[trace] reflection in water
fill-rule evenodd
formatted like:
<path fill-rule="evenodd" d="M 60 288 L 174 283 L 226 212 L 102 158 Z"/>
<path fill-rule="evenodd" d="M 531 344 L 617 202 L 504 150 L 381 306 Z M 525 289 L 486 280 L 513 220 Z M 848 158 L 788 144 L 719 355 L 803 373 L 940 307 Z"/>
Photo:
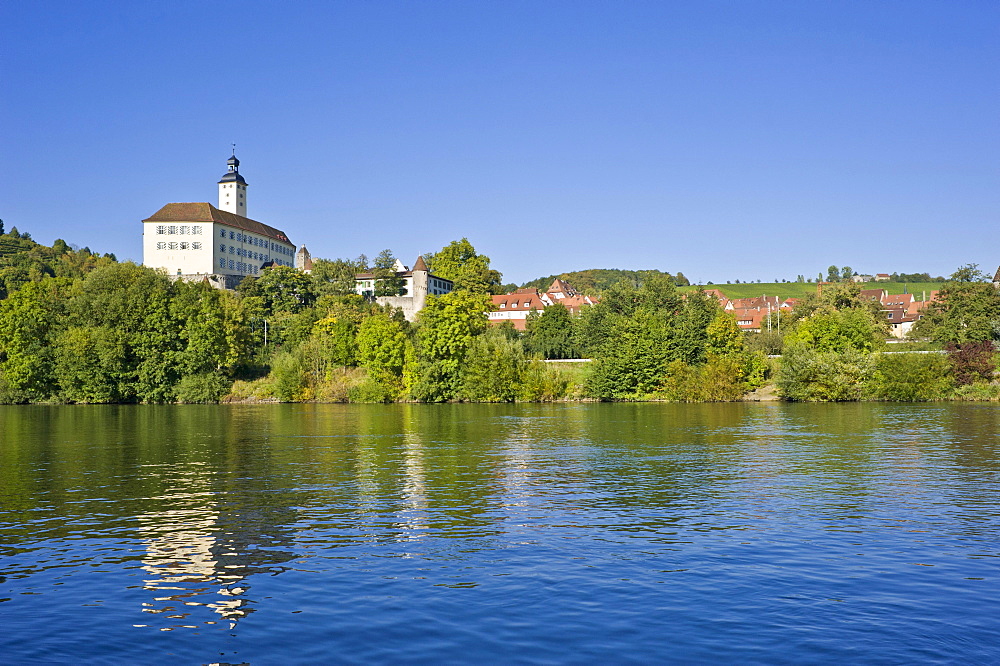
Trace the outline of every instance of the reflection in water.
<path fill-rule="evenodd" d="M 71 661 L 85 644 L 93 661 L 150 661 L 145 645 L 163 660 L 200 664 L 217 660 L 310 663 L 331 659 L 366 662 L 547 661 L 684 661 L 858 661 L 875 654 L 888 661 L 996 661 L 999 534 L 1000 410 L 993 405 L 593 405 L 332 405 L 0 408 L 0 627 L 0 653 L 11 662 Z"/>

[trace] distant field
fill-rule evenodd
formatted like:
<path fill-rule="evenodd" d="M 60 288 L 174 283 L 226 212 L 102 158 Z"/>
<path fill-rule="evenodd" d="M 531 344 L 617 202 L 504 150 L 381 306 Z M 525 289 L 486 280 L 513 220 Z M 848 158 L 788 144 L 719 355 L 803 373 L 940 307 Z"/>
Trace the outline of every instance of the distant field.
<path fill-rule="evenodd" d="M 818 286 L 814 283 L 804 283 L 790 282 L 788 283 L 751 283 L 703 285 L 705 289 L 719 289 L 730 299 L 754 297 L 763 295 L 776 296 L 783 299 L 788 298 L 800 298 L 808 294 L 815 294 Z M 874 282 L 861 285 L 863 289 L 885 289 L 891 294 L 913 293 L 917 300 L 921 300 L 924 292 L 940 289 L 944 283 L 938 282 L 917 283 Z M 697 286 L 678 288 L 682 292 L 694 291 Z"/>

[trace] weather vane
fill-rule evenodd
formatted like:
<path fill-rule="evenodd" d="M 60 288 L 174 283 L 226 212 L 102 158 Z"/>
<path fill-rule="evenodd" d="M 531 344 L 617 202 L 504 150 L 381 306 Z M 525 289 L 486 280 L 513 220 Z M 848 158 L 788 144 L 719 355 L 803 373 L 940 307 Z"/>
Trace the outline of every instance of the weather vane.
<path fill-rule="evenodd" d="M 233 154 L 235 157 L 235 150 L 236 144 L 234 143 L 232 143 Z"/>

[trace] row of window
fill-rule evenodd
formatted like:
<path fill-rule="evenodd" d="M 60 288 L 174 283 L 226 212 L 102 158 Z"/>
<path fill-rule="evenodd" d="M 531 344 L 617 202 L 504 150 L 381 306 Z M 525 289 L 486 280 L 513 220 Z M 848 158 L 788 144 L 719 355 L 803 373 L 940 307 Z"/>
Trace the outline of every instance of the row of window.
<path fill-rule="evenodd" d="M 242 248 L 238 248 L 233 246 L 228 246 L 228 253 L 231 254 L 256 260 L 265 261 L 269 261 L 269 255 L 259 252 Z M 219 249 L 220 253 L 227 253 L 227 244 L 220 244 Z"/>
<path fill-rule="evenodd" d="M 239 232 L 220 229 L 220 238 L 226 238 L 228 233 L 228 239 L 238 242 L 252 245 L 290 256 L 294 255 L 295 251 L 281 245 L 271 242 L 266 239 L 253 236 Z"/>
<path fill-rule="evenodd" d="M 220 268 L 225 269 L 234 270 L 245 273 L 255 274 L 253 275 L 259 274 L 260 268 L 257 266 L 244 262 L 239 262 L 232 259 L 228 260 L 220 258 L 218 262 Z"/>
<path fill-rule="evenodd" d="M 202 249 L 202 243 L 198 242 L 194 242 L 190 243 L 186 242 L 157 242 L 156 247 L 157 250 L 198 250 Z"/>
<path fill-rule="evenodd" d="M 202 235 L 202 226 L 174 225 L 158 225 L 155 232 L 159 235 Z"/>

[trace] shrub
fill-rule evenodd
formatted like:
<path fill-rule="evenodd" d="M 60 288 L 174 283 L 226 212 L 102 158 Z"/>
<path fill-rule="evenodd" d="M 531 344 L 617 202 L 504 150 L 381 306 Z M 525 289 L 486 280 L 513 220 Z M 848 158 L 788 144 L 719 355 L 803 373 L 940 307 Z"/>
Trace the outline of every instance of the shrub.
<path fill-rule="evenodd" d="M 293 353 L 282 351 L 275 354 L 271 366 L 271 373 L 273 384 L 273 389 L 275 397 L 284 402 L 291 402 L 302 399 L 303 391 L 306 387 L 306 377 L 301 359 Z"/>
<path fill-rule="evenodd" d="M 786 345 L 776 382 L 781 395 L 791 400 L 802 401 L 852 401 L 861 399 L 874 369 L 874 355 L 853 349 L 847 349 L 841 352 L 818 352 L 801 344 Z"/>
<path fill-rule="evenodd" d="M 993 343 L 986 341 L 970 342 L 960 344 L 948 343 L 945 348 L 948 354 L 948 359 L 955 381 L 959 385 L 968 385 L 980 380 L 988 380 L 992 378 L 995 366 Z"/>
<path fill-rule="evenodd" d="M 232 382 L 224 376 L 218 373 L 211 372 L 184 376 L 175 387 L 175 399 L 181 403 L 217 403 L 231 388 Z"/>
<path fill-rule="evenodd" d="M 522 373 L 525 362 L 522 344 L 519 340 L 512 340 L 496 329 L 492 329 L 474 339 L 466 357 L 462 372 L 460 397 L 464 400 L 476 402 L 514 402 L 521 392 Z"/>
<path fill-rule="evenodd" d="M 347 389 L 347 397 L 351 403 L 388 403 L 395 402 L 400 396 L 402 385 L 400 378 L 390 372 L 383 370 L 370 370 L 363 381 Z"/>
<path fill-rule="evenodd" d="M 572 388 L 572 383 L 569 378 L 569 374 L 554 364 L 549 364 L 539 360 L 535 360 L 527 363 L 523 373 L 520 400 L 535 402 L 550 402 L 568 397 Z"/>
<path fill-rule="evenodd" d="M 948 360 L 942 354 L 924 354 L 904 353 L 902 354 L 879 354 L 876 359 L 874 372 L 869 387 L 869 397 L 873 399 L 895 401 L 925 401 L 945 398 L 952 392 L 953 384 L 948 374 L 949 366 Z"/>

